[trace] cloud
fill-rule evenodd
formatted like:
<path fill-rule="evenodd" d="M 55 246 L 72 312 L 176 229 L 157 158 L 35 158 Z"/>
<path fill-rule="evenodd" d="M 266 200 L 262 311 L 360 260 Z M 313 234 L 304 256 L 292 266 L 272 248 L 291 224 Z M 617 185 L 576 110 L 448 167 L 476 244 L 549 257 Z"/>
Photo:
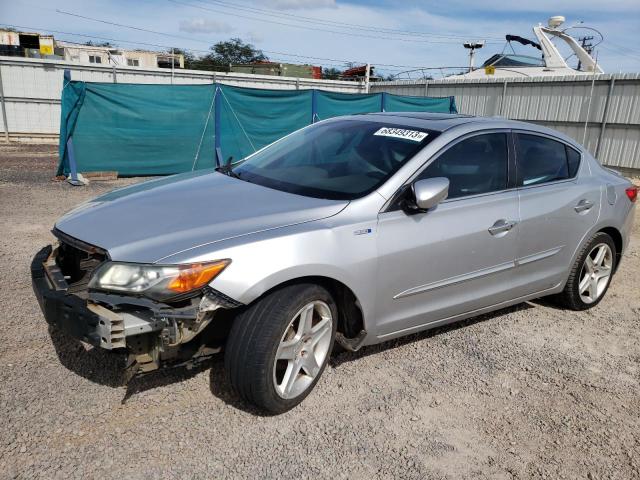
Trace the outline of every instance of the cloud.
<path fill-rule="evenodd" d="M 269 7 L 279 9 L 287 9 L 291 10 L 298 9 L 312 9 L 319 8 L 336 7 L 336 0 L 266 0 L 264 3 Z"/>
<path fill-rule="evenodd" d="M 253 31 L 248 31 L 247 33 L 249 41 L 254 43 L 258 43 L 263 42 L 265 38 L 263 34 L 263 33 L 260 32 L 255 30 Z"/>
<path fill-rule="evenodd" d="M 496 11 L 502 13 L 513 14 L 513 12 L 540 12 L 540 17 L 548 17 L 554 15 L 568 15 L 568 13 L 589 11 L 589 12 L 636 11 L 640 11 L 640 3 L 636 0 L 607 0 L 604 2 L 601 0 L 538 0 L 535 4 L 535 8 L 532 8 L 532 4 L 528 2 L 511 2 L 506 6 L 504 0 L 486 0 L 480 4 L 467 0 L 450 0 L 446 5 L 451 8 L 465 8 L 473 10 L 487 10 Z"/>
<path fill-rule="evenodd" d="M 229 25 L 227 23 L 212 19 L 200 18 L 181 21 L 179 27 L 180 31 L 191 33 L 229 33 L 234 29 Z"/>

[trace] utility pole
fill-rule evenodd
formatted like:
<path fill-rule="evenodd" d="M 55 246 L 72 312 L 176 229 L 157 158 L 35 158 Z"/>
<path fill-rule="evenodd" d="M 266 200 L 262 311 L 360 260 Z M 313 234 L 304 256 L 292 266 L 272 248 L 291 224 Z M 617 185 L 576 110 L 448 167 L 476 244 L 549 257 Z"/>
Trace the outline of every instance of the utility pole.
<path fill-rule="evenodd" d="M 594 44 L 590 43 L 594 38 L 594 36 L 584 36 L 577 39 L 581 42 L 581 44 L 582 48 L 591 56 L 593 49 L 593 45 Z M 579 60 L 578 63 L 577 70 L 581 70 L 581 63 Z"/>
<path fill-rule="evenodd" d="M 174 49 L 172 46 L 171 51 L 171 82 L 172 86 L 174 82 L 174 66 L 175 60 L 174 53 Z"/>

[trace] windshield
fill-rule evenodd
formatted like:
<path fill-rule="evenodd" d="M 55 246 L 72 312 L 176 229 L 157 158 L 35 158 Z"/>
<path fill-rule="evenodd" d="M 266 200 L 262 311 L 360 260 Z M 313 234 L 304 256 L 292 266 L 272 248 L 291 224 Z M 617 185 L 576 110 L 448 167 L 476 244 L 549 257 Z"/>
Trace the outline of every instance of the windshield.
<path fill-rule="evenodd" d="M 483 67 L 491 65 L 498 67 L 545 67 L 544 59 L 533 57 L 522 55 L 508 54 L 504 55 L 500 54 L 496 54 L 483 63 Z"/>
<path fill-rule="evenodd" d="M 298 131 L 268 146 L 249 157 L 241 164 L 233 169 L 233 173 L 243 180 L 291 193 L 321 198 L 348 200 L 361 197 L 377 188 L 393 175 L 398 169 L 436 136 L 438 132 L 419 128 L 361 120 L 334 120 L 313 125 Z"/>

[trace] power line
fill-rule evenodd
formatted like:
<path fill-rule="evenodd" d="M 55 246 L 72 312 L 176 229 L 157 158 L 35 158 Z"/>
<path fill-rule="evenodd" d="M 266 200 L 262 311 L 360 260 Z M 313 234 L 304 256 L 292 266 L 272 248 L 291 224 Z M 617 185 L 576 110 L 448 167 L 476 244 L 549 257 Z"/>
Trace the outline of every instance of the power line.
<path fill-rule="evenodd" d="M 629 53 L 625 51 L 610 47 L 603 44 L 601 44 L 600 47 L 614 53 L 614 55 L 623 56 L 633 59 L 637 61 L 640 61 L 640 56 L 636 54 Z"/>
<path fill-rule="evenodd" d="M 127 28 L 138 31 L 171 37 L 184 40 L 193 41 L 200 41 L 192 38 L 179 35 L 166 33 L 144 28 L 124 24 L 107 20 L 100 19 L 58 9 L 55 11 L 60 14 L 97 22 L 113 26 Z M 173 3 L 179 4 L 199 9 L 208 10 L 217 13 L 222 13 L 223 15 L 236 16 L 243 18 L 289 26 L 296 28 L 310 29 L 314 28 L 300 25 L 295 25 L 252 17 L 220 11 L 175 0 L 167 0 Z M 320 31 L 350 36 L 358 36 L 368 38 L 391 40 L 419 43 L 442 43 L 446 44 L 457 43 L 453 41 L 441 41 L 421 40 L 399 39 L 388 37 L 381 37 L 369 35 L 344 32 L 322 29 L 314 29 Z"/>
<path fill-rule="evenodd" d="M 76 17 L 91 21 L 97 22 L 123 28 L 174 38 L 202 43 L 210 44 L 211 42 L 158 31 L 135 26 L 82 15 L 57 9 L 56 12 L 62 14 Z M 317 60 L 347 63 L 360 63 L 364 64 L 372 62 L 348 60 L 321 57 L 276 51 L 262 50 L 265 53 Z M 435 67 L 427 67 L 408 65 L 387 64 L 375 62 L 374 63 L 379 66 L 406 68 L 430 68 L 435 69 Z M 189 49 L 187 50 L 199 51 L 195 49 Z M 452 68 L 459 68 L 457 67 L 449 67 Z"/>
<path fill-rule="evenodd" d="M 270 9 L 253 7 L 246 4 L 242 4 L 220 0 L 191 0 L 199 3 L 216 4 L 223 7 L 243 10 L 253 13 L 257 13 L 278 18 L 290 18 L 300 22 L 313 23 L 352 29 L 376 32 L 377 33 L 383 32 L 397 35 L 427 37 L 437 37 L 453 39 L 461 39 L 465 40 L 474 35 L 463 35 L 448 33 L 442 33 L 424 32 L 401 30 L 377 26 L 371 26 L 354 23 L 350 23 L 304 16 Z M 498 40 L 502 40 L 502 37 L 484 37 Z"/>
<path fill-rule="evenodd" d="M 54 30 L 47 28 L 18 25 L 8 24 L 0 24 L 7 27 L 37 31 L 42 31 L 91 39 L 117 42 L 126 44 L 141 45 L 166 49 L 176 48 L 176 45 L 168 45 L 146 42 L 134 41 L 108 37 L 73 32 Z M 340 62 L 338 63 L 323 63 L 327 65 L 344 67 L 344 64 L 354 63 L 359 64 L 363 64 L 368 62 L 360 62 L 352 60 L 348 60 L 327 58 L 273 51 L 263 50 L 265 53 L 280 55 L 333 62 Z M 410 68 L 422 70 L 431 70 L 450 69 L 465 68 L 463 67 L 425 67 L 405 65 L 387 64 L 373 62 L 377 66 L 391 67 L 383 70 L 393 70 Z M 210 53 L 210 50 L 178 47 L 183 50 L 201 53 Z M 274 58 L 273 60 L 286 61 L 288 60 Z M 171 36 L 169 33 L 165 35 Z"/>
<path fill-rule="evenodd" d="M 101 23 L 113 26 L 125 28 L 142 32 L 155 34 L 190 41 L 200 41 L 194 39 L 190 37 L 183 36 L 152 30 L 130 25 L 123 24 L 106 20 L 82 15 L 58 9 L 56 9 L 56 13 Z"/>
<path fill-rule="evenodd" d="M 232 13 L 221 10 L 214 9 L 177 0 L 168 0 L 169 2 L 202 10 L 229 16 L 248 19 L 255 21 L 270 23 L 278 25 L 307 30 L 311 30 L 353 37 L 369 38 L 379 40 L 396 41 L 425 44 L 447 44 L 458 43 L 458 41 L 430 40 L 419 40 L 403 38 L 384 37 L 352 32 L 345 32 L 301 25 L 295 25 L 290 23 L 280 22 L 273 20 L 246 15 L 238 13 Z"/>
<path fill-rule="evenodd" d="M 606 46 L 604 47 L 612 51 L 616 51 L 611 47 L 614 47 L 622 52 L 625 52 L 634 56 L 638 56 L 637 51 L 637 50 L 615 43 L 608 41 Z"/>

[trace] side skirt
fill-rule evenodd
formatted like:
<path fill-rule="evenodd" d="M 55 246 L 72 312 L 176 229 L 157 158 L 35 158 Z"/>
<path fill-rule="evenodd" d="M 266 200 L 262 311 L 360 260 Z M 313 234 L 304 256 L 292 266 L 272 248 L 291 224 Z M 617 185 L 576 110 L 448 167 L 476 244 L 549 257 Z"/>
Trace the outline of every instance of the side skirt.
<path fill-rule="evenodd" d="M 393 332 L 375 337 L 375 339 L 371 344 L 378 343 L 396 338 L 418 332 L 438 327 L 480 315 L 489 312 L 497 310 L 530 300 L 561 291 L 563 284 L 562 282 L 553 287 L 531 294 L 489 306 L 467 312 L 453 316 Z"/>

